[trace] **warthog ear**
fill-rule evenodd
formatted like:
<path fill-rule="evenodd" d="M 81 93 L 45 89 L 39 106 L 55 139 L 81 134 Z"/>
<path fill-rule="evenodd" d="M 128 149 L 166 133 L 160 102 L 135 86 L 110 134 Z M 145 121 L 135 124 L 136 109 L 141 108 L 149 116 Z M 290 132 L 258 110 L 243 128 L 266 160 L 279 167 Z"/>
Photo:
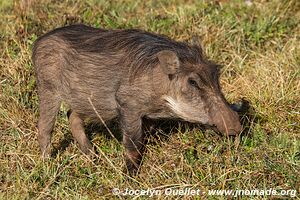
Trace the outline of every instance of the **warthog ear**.
<path fill-rule="evenodd" d="M 179 71 L 180 63 L 179 59 L 176 54 L 175 52 L 168 50 L 163 50 L 157 53 L 158 60 L 159 58 L 160 65 L 164 73 L 168 75 L 172 75 L 178 72 Z"/>

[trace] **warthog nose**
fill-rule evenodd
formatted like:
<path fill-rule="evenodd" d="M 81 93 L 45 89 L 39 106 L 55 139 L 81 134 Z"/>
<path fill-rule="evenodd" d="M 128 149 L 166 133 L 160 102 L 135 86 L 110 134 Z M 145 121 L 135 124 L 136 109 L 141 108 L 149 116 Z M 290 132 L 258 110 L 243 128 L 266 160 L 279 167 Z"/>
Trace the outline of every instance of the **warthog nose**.
<path fill-rule="evenodd" d="M 226 135 L 229 136 L 236 136 L 240 134 L 241 130 L 242 129 L 235 130 L 237 129 L 221 129 L 216 126 L 213 126 L 212 129 L 217 132 L 221 133 L 226 136 Z"/>
<path fill-rule="evenodd" d="M 230 136 L 234 136 L 239 135 L 242 131 L 242 126 L 239 122 L 237 123 L 236 123 L 234 127 L 228 130 L 228 135 Z"/>
<path fill-rule="evenodd" d="M 218 127 L 217 125 L 218 130 L 225 135 L 230 136 L 236 136 L 240 134 L 242 130 L 242 126 L 239 122 L 239 121 L 235 123 L 230 125 L 231 126 L 226 125 L 228 126 L 224 125 L 226 126 L 220 126 Z"/>

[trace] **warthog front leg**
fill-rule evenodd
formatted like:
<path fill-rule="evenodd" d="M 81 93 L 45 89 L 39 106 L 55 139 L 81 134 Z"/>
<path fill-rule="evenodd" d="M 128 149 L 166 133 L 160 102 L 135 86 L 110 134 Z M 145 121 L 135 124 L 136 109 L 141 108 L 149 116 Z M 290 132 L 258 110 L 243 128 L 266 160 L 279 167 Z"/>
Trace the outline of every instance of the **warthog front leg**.
<path fill-rule="evenodd" d="M 144 134 L 142 130 L 142 119 L 140 115 L 139 117 L 139 114 L 122 110 L 121 113 L 121 127 L 123 134 L 123 145 L 125 146 L 126 152 L 126 163 L 127 169 L 130 175 L 135 175 L 138 171 L 141 163 L 143 151 L 144 151 Z"/>

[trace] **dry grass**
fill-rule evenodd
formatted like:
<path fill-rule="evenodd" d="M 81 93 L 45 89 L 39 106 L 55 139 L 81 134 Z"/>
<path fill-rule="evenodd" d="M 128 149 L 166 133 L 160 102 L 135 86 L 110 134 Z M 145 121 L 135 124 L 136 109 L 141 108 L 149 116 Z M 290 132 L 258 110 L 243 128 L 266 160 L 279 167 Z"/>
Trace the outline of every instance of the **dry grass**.
<path fill-rule="evenodd" d="M 33 0 L 11 1 L 7 0 L 0 3 L 0 146 L 0 199 L 32 199 L 63 199 L 124 198 L 112 195 L 111 189 L 116 187 L 122 189 L 128 188 L 191 187 L 206 191 L 210 189 L 266 189 L 270 188 L 283 189 L 295 189 L 300 193 L 300 43 L 300 5 L 297 0 L 283 1 L 255 1 L 248 7 L 244 1 L 194 1 L 190 0 L 154 1 L 129 0 L 117 1 L 101 1 L 91 0 L 84 2 L 71 0 L 61 1 L 41 1 Z M 36 123 L 38 114 L 36 88 L 30 56 L 32 44 L 37 37 L 53 28 L 79 22 L 106 28 L 129 28 L 133 27 L 164 34 L 178 40 L 189 40 L 194 35 L 199 35 L 208 56 L 223 65 L 222 84 L 227 97 L 232 101 L 245 97 L 253 107 L 249 121 L 249 129 L 237 144 L 211 132 L 202 132 L 196 129 L 185 129 L 184 125 L 172 129 L 172 134 L 166 133 L 167 137 L 158 136 L 150 139 L 140 175 L 133 180 L 128 178 L 122 174 L 123 160 L 123 149 L 120 143 L 101 133 L 92 133 L 92 140 L 99 150 L 96 161 L 92 161 L 81 154 L 78 148 L 71 138 L 66 117 L 66 109 L 62 108 L 55 127 L 53 141 L 55 148 L 61 149 L 53 159 L 43 162 L 40 157 L 36 135 Z M 59 146 L 66 142 L 71 143 L 65 148 Z M 206 198 L 220 198 L 216 196 Z"/>

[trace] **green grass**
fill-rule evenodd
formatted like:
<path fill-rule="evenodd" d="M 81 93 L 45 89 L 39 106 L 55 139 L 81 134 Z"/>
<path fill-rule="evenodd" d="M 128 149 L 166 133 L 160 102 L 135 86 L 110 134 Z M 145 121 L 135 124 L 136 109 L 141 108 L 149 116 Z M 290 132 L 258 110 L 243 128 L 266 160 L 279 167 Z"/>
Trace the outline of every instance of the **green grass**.
<path fill-rule="evenodd" d="M 163 187 L 191 187 L 207 191 L 211 189 L 293 189 L 300 193 L 300 29 L 300 4 L 297 0 L 283 1 L 276 0 L 268 1 L 256 1 L 248 7 L 244 1 L 190 1 L 177 0 L 150 1 L 132 0 L 114 1 L 90 0 L 83 2 L 73 0 L 59 1 L 49 1 L 25 0 L 17 1 L 7 0 L 0 3 L 0 189 L 0 199 L 64 199 L 125 198 L 112 195 L 111 189 L 116 188 L 147 189 Z M 243 97 L 249 101 L 253 107 L 249 121 L 249 129 L 239 141 L 231 141 L 210 131 L 202 132 L 197 129 L 184 130 L 184 125 L 166 133 L 167 137 L 152 137 L 148 145 L 140 175 L 131 180 L 122 173 L 124 163 L 123 156 L 124 150 L 121 144 L 101 133 L 92 133 L 92 140 L 99 150 L 96 159 L 92 161 L 81 154 L 77 146 L 73 141 L 68 126 L 65 107 L 60 111 L 53 135 L 53 144 L 57 149 L 63 141 L 71 142 L 64 151 L 59 151 L 55 157 L 46 161 L 41 160 L 36 136 L 37 132 L 38 100 L 33 69 L 30 57 L 32 44 L 38 36 L 57 27 L 80 22 L 102 28 L 138 28 L 167 35 L 177 40 L 188 41 L 195 35 L 199 36 L 208 57 L 223 65 L 221 80 L 223 90 L 229 100 L 234 101 Z M 228 197 L 205 197 L 215 199 Z M 244 200 L 250 198 L 243 195 Z"/>

